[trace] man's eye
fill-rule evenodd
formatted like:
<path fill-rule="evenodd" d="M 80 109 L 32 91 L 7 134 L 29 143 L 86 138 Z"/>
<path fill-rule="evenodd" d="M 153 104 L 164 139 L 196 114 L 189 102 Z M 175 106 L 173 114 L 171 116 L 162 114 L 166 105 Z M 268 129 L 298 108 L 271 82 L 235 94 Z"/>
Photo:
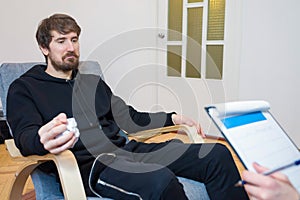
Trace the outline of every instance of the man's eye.
<path fill-rule="evenodd" d="M 64 40 L 58 40 L 57 42 L 61 44 L 64 43 Z"/>
<path fill-rule="evenodd" d="M 78 41 L 78 39 L 72 39 L 73 44 L 74 43 L 77 43 Z"/>

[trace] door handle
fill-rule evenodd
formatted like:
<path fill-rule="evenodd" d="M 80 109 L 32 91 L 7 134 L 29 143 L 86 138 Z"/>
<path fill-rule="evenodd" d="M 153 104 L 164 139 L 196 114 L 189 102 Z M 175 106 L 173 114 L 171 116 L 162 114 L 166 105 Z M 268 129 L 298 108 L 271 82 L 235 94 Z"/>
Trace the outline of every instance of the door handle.
<path fill-rule="evenodd" d="M 165 35 L 164 33 L 159 33 L 158 36 L 159 38 L 164 39 Z"/>

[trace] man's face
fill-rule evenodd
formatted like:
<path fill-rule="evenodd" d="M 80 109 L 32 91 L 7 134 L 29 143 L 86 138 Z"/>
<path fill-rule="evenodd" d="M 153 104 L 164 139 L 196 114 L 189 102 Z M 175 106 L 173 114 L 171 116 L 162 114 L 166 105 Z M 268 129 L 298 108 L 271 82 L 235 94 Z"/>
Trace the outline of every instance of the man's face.
<path fill-rule="evenodd" d="M 48 57 L 48 65 L 51 65 L 55 70 L 60 71 L 68 71 L 79 68 L 78 67 L 79 61 L 79 45 L 78 36 L 75 32 L 71 32 L 67 34 L 60 34 L 59 32 L 55 31 L 51 31 L 52 39 L 49 45 L 49 49 L 42 48 L 43 53 Z"/>

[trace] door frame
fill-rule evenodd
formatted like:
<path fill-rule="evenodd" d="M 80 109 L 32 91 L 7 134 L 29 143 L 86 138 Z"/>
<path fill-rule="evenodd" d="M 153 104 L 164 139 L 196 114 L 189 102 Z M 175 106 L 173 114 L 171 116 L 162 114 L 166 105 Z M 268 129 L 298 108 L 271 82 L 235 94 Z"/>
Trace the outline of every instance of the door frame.
<path fill-rule="evenodd" d="M 157 73 L 158 81 L 162 87 L 158 87 L 157 101 L 165 110 L 170 111 L 174 110 L 179 113 L 190 116 L 199 122 L 206 133 L 215 136 L 220 136 L 219 131 L 212 125 L 211 121 L 205 112 L 203 108 L 205 104 L 233 101 L 238 100 L 239 94 L 240 60 L 241 53 L 242 19 L 242 1 L 233 1 L 227 0 L 225 8 L 225 20 L 224 41 L 223 76 L 222 80 L 217 80 L 197 79 L 182 77 L 167 77 L 166 54 L 167 37 L 168 13 L 168 0 L 157 0 L 157 11 L 158 9 L 157 24 L 158 29 L 157 38 L 157 47 L 158 45 L 157 58 L 158 69 Z M 177 90 L 177 88 L 182 86 L 184 83 L 187 87 L 191 87 L 190 93 L 183 93 L 184 87 Z"/>

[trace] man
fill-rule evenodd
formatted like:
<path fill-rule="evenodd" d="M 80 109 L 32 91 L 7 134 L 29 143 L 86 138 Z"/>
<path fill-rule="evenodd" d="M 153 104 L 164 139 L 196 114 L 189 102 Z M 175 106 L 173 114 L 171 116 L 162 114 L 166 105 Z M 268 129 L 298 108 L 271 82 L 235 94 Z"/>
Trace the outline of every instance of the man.
<path fill-rule="evenodd" d="M 177 175 L 205 183 L 210 199 L 244 199 L 248 198 L 243 188 L 235 188 L 234 183 L 240 179 L 239 174 L 230 153 L 224 146 L 217 144 L 184 144 L 177 141 L 171 141 L 155 144 L 147 144 L 134 141 L 126 142 L 125 138 L 118 134 L 120 129 L 130 132 L 176 124 L 185 124 L 197 127 L 199 135 L 205 136 L 198 124 L 189 118 L 172 113 L 145 113 L 136 111 L 133 107 L 126 105 L 123 100 L 113 94 L 104 81 L 93 75 L 86 75 L 78 73 L 79 55 L 79 37 L 81 29 L 72 17 L 62 14 L 56 14 L 41 21 L 36 34 L 37 41 L 42 52 L 46 59 L 47 66 L 41 65 L 35 66 L 14 82 L 9 89 L 7 105 L 7 118 L 13 132 L 16 144 L 23 155 L 52 153 L 57 154 L 67 149 L 73 152 L 77 160 L 87 195 L 95 195 L 94 192 L 102 196 L 118 199 L 132 199 L 136 198 L 149 199 L 186 199 L 182 186 L 176 178 Z M 67 118 L 76 118 L 80 132 L 80 136 L 78 141 L 74 131 L 61 135 L 67 128 Z M 53 167 L 49 165 L 40 167 L 45 171 L 53 172 Z M 206 156 L 201 155 L 200 150 L 208 152 Z M 89 180 L 91 169 L 93 174 Z M 95 156 L 97 161 L 94 166 Z"/>
<path fill-rule="evenodd" d="M 268 169 L 256 163 L 254 163 L 253 166 L 257 173 L 245 170 L 243 173 L 243 180 L 247 182 L 244 186 L 250 197 L 254 199 L 260 200 L 280 200 L 284 199 L 295 200 L 300 200 L 300 195 L 296 189 L 293 186 L 289 180 L 288 177 L 283 174 L 278 172 L 273 174 L 269 176 L 266 176 L 261 173 L 265 172 Z"/>

